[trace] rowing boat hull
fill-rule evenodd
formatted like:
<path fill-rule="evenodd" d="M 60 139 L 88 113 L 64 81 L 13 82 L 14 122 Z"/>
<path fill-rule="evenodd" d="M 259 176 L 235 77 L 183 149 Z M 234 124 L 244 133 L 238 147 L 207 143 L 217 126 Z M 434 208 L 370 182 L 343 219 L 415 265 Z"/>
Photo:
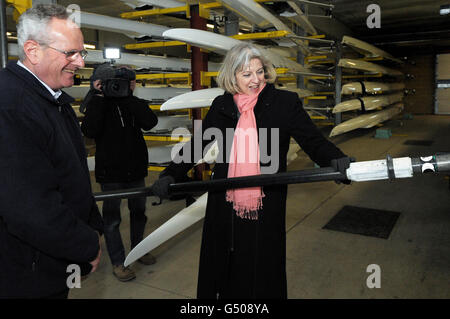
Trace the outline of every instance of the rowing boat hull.
<path fill-rule="evenodd" d="M 170 29 L 164 32 L 163 36 L 170 39 L 185 42 L 190 44 L 196 46 L 212 51 L 225 55 L 231 48 L 241 43 L 241 41 L 233 38 L 207 31 L 195 29 L 185 28 L 173 28 L 175 29 Z"/>
<path fill-rule="evenodd" d="M 381 57 L 400 64 L 404 62 L 395 58 L 390 54 L 368 43 L 352 37 L 348 36 L 344 36 L 341 43 L 351 47 L 356 51 L 364 55 L 364 56 L 372 58 L 377 57 Z"/>
<path fill-rule="evenodd" d="M 162 37 L 163 32 L 169 29 L 168 27 L 154 24 L 135 21 L 96 14 L 84 12 L 80 12 L 80 19 L 81 27 L 112 32 L 121 33 L 131 37 L 138 37 L 145 36 L 156 37 Z"/>
<path fill-rule="evenodd" d="M 385 109 L 384 110 L 367 114 L 361 115 L 355 118 L 346 121 L 334 127 L 330 134 L 330 137 L 336 136 L 359 128 L 370 128 L 391 118 L 400 113 L 403 109 L 403 103 L 396 103 L 396 104 Z"/>
<path fill-rule="evenodd" d="M 307 96 L 313 96 L 314 94 L 315 93 L 307 89 L 294 88 L 284 87 L 280 87 L 278 88 L 284 90 L 288 91 L 298 93 L 296 94 L 300 97 L 299 98 L 309 97 Z"/>
<path fill-rule="evenodd" d="M 189 72 L 191 69 L 191 60 L 187 59 L 170 58 L 159 56 L 126 53 L 122 52 L 120 59 L 115 61 L 121 65 L 134 65 L 138 70 L 147 69 L 153 71 L 176 71 Z M 88 54 L 86 57 L 85 62 L 94 64 L 95 63 L 103 63 L 107 62 L 110 63 L 110 59 L 105 59 L 103 56 L 103 51 L 97 50 L 87 50 Z M 208 62 L 208 71 L 219 71 L 220 63 Z"/>
<path fill-rule="evenodd" d="M 263 29 L 265 29 L 271 26 L 275 27 L 276 30 L 281 31 L 287 31 L 293 34 L 293 31 L 279 19 L 258 3 L 253 0 L 220 0 L 227 8 L 233 11 L 244 19 L 254 24 Z M 291 44 L 293 45 L 297 45 L 304 54 L 309 54 L 310 52 L 307 45 L 302 41 L 298 39 L 291 39 L 287 45 Z M 288 41 L 280 40 L 282 42 L 286 42 Z"/>
<path fill-rule="evenodd" d="M 210 107 L 214 99 L 218 96 L 223 94 L 225 90 L 218 88 L 211 88 L 207 89 L 196 90 L 173 97 L 162 104 L 160 110 L 163 111 L 185 109 L 193 108 Z"/>
<path fill-rule="evenodd" d="M 273 25 L 277 30 L 291 30 L 283 22 L 274 16 L 268 11 L 258 3 L 252 0 L 219 0 L 226 7 L 234 12 L 240 16 L 244 19 L 256 25 L 260 28 L 265 29 Z"/>
<path fill-rule="evenodd" d="M 362 110 L 362 104 L 364 104 L 364 110 L 372 110 L 392 104 L 401 101 L 403 97 L 403 92 L 396 93 L 387 95 L 380 95 L 369 97 L 363 97 L 359 99 L 354 99 L 348 100 L 338 104 L 334 107 L 332 112 L 335 113 L 344 112 L 354 110 Z"/>
<path fill-rule="evenodd" d="M 289 19 L 294 21 L 298 24 L 308 33 L 312 35 L 317 35 L 317 31 L 315 28 L 301 9 L 294 1 L 287 1 L 288 5 L 295 11 L 297 15 Z"/>
<path fill-rule="evenodd" d="M 189 72 L 191 69 L 191 60 L 187 59 L 171 58 L 150 55 L 123 53 L 122 51 L 121 58 L 115 61 L 122 65 L 130 65 L 134 66 L 138 69 L 146 69 L 154 71 L 160 70 L 163 71 L 176 71 Z M 91 64 L 98 64 L 107 62 L 110 63 L 111 59 L 105 59 L 101 50 L 91 50 L 87 49 L 88 54 L 85 59 L 85 62 Z M 8 43 L 8 55 L 18 57 L 18 45 L 15 43 Z M 218 71 L 220 67 L 221 63 L 208 62 L 208 71 Z"/>
<path fill-rule="evenodd" d="M 403 73 L 400 71 L 373 63 L 365 61 L 353 59 L 348 59 L 344 58 L 339 60 L 338 66 L 345 68 L 354 69 L 361 71 L 373 73 L 380 73 L 384 75 L 399 76 L 403 76 Z"/>
<path fill-rule="evenodd" d="M 209 107 L 217 96 L 224 94 L 224 90 L 220 88 L 209 88 L 189 92 L 176 96 L 168 100 L 162 104 L 160 110 L 163 111 L 168 111 L 184 109 L 199 108 Z M 297 93 L 300 98 L 315 95 L 312 91 L 305 89 L 293 88 L 285 87 L 281 88 L 282 87 L 278 88 L 281 89 Z"/>
<path fill-rule="evenodd" d="M 185 3 L 173 0 L 121 0 L 124 4 L 128 5 L 134 9 L 137 7 L 141 7 L 147 5 L 155 6 L 163 8 L 171 8 L 180 7 L 185 5 Z"/>
<path fill-rule="evenodd" d="M 184 93 L 190 92 L 189 88 L 163 87 L 136 87 L 134 91 L 135 96 L 145 100 L 150 101 L 159 102 L 168 100 L 173 97 L 177 96 Z M 90 89 L 90 86 L 84 85 L 74 86 L 61 89 L 76 99 L 84 99 L 84 98 Z"/>
<path fill-rule="evenodd" d="M 205 214 L 208 193 L 205 193 L 193 203 L 179 212 L 149 235 L 130 251 L 125 260 L 124 265 L 127 266 L 173 237 L 204 218 Z"/>
<path fill-rule="evenodd" d="M 403 82 L 397 83 L 388 83 L 374 82 L 364 81 L 362 82 L 353 82 L 347 83 L 342 86 L 341 93 L 342 95 L 363 94 L 382 94 L 386 92 L 389 92 L 402 90 L 405 88 L 405 84 Z"/>
<path fill-rule="evenodd" d="M 163 34 L 164 37 L 171 39 L 185 42 L 190 44 L 196 46 L 225 55 L 231 48 L 243 42 L 226 36 L 203 30 L 186 28 L 175 28 L 165 31 Z M 259 49 L 263 52 L 264 56 L 278 68 L 287 68 L 293 72 L 308 74 L 312 74 L 311 70 L 287 58 L 276 53 L 269 48 L 258 46 Z"/>
<path fill-rule="evenodd" d="M 146 133 L 163 134 L 167 134 L 178 128 L 185 128 L 187 130 L 192 128 L 192 119 L 189 118 L 189 115 L 172 115 L 168 116 L 158 116 L 158 121 L 157 125 L 150 130 L 144 132 Z"/>

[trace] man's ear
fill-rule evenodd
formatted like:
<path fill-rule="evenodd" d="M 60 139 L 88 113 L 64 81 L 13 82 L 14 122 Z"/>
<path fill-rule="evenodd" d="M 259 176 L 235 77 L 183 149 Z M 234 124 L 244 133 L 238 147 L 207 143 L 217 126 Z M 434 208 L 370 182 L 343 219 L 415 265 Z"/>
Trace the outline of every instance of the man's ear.
<path fill-rule="evenodd" d="M 41 54 L 40 46 L 36 41 L 32 40 L 27 40 L 24 44 L 24 51 L 26 58 L 30 63 L 34 65 L 38 63 L 39 63 L 42 53 Z"/>

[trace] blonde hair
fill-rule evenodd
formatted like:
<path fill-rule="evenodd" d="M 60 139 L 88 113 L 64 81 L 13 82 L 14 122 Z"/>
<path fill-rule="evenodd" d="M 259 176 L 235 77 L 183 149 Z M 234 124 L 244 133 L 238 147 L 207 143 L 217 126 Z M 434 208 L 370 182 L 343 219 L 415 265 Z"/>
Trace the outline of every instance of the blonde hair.
<path fill-rule="evenodd" d="M 277 77 L 276 72 L 273 66 L 263 55 L 261 50 L 253 44 L 247 43 L 243 43 L 235 46 L 228 52 L 219 71 L 217 82 L 219 87 L 232 94 L 235 94 L 240 92 L 236 79 L 236 74 L 244 69 L 249 64 L 252 59 L 259 59 L 263 65 L 265 78 L 268 83 L 273 83 Z"/>

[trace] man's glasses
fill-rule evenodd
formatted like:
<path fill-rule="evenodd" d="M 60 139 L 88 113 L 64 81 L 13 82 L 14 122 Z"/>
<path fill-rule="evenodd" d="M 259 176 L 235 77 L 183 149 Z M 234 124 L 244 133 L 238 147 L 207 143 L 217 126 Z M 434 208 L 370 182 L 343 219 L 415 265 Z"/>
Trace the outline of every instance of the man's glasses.
<path fill-rule="evenodd" d="M 53 49 L 59 52 L 64 54 L 68 60 L 75 61 L 79 54 L 83 60 L 85 59 L 88 53 L 88 51 L 84 50 L 76 50 L 66 51 L 55 48 L 47 45 L 48 47 Z"/>

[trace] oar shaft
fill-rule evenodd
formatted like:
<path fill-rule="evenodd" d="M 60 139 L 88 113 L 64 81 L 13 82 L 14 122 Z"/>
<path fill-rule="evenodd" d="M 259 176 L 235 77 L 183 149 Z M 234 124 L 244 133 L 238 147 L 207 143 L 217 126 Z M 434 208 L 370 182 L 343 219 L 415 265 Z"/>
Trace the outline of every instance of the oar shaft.
<path fill-rule="evenodd" d="M 330 167 L 322 168 L 273 174 L 258 175 L 232 178 L 203 181 L 187 182 L 183 183 L 171 184 L 169 187 L 169 192 L 171 193 L 197 192 L 202 191 L 214 191 L 230 189 L 251 187 L 290 184 L 305 183 L 335 180 L 341 180 L 346 178 L 344 175 Z"/>
<path fill-rule="evenodd" d="M 446 172 L 450 171 L 450 153 L 442 153 L 431 156 L 416 158 L 405 157 L 392 159 L 388 154 L 387 159 L 383 160 L 357 162 L 351 163 L 345 175 L 329 167 L 287 172 L 273 174 L 257 175 L 205 181 L 199 181 L 169 184 L 169 194 L 175 194 L 194 193 L 202 191 L 214 191 L 249 187 L 305 183 L 348 179 L 355 182 L 412 177 L 414 173 L 439 172 Z M 96 201 L 147 196 L 152 196 L 153 192 L 151 187 L 139 188 L 99 193 L 93 194 Z"/>
<path fill-rule="evenodd" d="M 305 183 L 335 180 L 341 180 L 346 178 L 344 175 L 330 167 L 320 168 L 307 170 L 287 172 L 275 174 L 255 175 L 251 176 L 220 179 L 205 181 L 199 181 L 179 183 L 169 185 L 169 194 L 192 193 L 203 191 L 212 191 L 259 186 L 277 185 L 288 184 Z M 153 192 L 151 187 L 140 188 L 112 191 L 94 194 L 95 201 L 101 201 L 111 199 L 118 199 L 148 196 L 152 196 Z"/>

